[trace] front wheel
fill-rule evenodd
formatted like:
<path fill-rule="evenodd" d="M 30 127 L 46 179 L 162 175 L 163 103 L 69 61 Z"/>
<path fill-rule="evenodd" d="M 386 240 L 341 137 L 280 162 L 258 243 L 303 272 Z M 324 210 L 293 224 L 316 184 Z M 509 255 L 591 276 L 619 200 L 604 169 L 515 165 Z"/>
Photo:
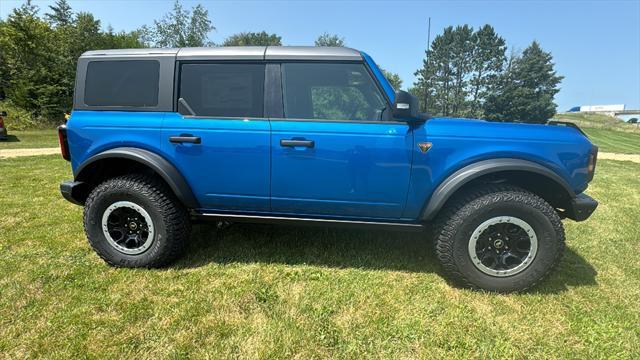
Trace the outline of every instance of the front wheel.
<path fill-rule="evenodd" d="M 189 237 L 190 223 L 188 213 L 165 184 L 153 178 L 143 175 L 135 174 L 121 176 L 105 181 L 93 190 L 85 203 L 84 220 L 85 231 L 90 244 L 99 256 L 110 265 L 121 267 L 158 267 L 168 264 L 179 255 Z"/>
<path fill-rule="evenodd" d="M 553 207 L 536 195 L 516 187 L 504 185 L 488 185 L 467 193 L 452 200 L 443 210 L 436 223 L 435 230 L 436 253 L 446 272 L 454 281 L 470 287 L 499 292 L 522 291 L 532 286 L 542 279 L 559 261 L 564 249 L 564 230 L 558 215 Z"/>

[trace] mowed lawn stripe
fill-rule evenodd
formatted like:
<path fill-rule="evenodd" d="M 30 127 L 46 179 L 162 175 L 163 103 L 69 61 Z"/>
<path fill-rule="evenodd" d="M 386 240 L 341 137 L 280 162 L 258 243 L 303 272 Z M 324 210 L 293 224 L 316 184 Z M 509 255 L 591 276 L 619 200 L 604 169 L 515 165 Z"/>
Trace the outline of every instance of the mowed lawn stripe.
<path fill-rule="evenodd" d="M 640 154 L 640 133 L 632 133 L 612 130 L 591 128 L 582 128 L 588 135 L 591 141 L 599 147 L 599 151 L 617 153 L 636 154 Z"/>

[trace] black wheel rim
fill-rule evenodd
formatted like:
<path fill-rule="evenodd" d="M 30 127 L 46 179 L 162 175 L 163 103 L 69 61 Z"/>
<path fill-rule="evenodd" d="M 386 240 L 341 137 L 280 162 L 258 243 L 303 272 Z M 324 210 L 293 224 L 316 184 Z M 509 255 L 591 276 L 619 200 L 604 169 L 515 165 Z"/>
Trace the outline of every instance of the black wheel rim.
<path fill-rule="evenodd" d="M 537 252 L 537 237 L 531 225 L 518 218 L 506 216 L 489 219 L 478 226 L 472 234 L 468 248 L 469 254 L 476 268 L 485 273 L 494 276 L 509 276 L 517 274 L 527 268 L 533 260 Z"/>
<path fill-rule="evenodd" d="M 102 227 L 103 233 L 109 244 L 117 250 L 126 254 L 134 255 L 139 254 L 147 250 L 153 241 L 154 233 L 153 223 L 149 215 L 143 208 L 136 204 L 128 201 L 121 201 L 113 204 L 106 209 L 103 215 L 102 222 Z"/>

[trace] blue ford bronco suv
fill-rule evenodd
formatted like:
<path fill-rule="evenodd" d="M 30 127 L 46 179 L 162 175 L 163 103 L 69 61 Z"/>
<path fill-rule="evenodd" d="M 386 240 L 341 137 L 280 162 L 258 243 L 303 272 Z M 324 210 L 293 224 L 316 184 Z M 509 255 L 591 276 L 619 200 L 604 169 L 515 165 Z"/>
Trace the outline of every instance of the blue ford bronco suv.
<path fill-rule="evenodd" d="M 584 221 L 595 209 L 598 203 L 583 193 L 594 176 L 597 149 L 577 127 L 561 123 L 542 125 L 499 123 L 467 119 L 433 118 L 418 112 L 417 99 L 405 91 L 395 91 L 368 54 L 347 48 L 272 46 L 89 51 L 79 58 L 72 116 L 59 130 L 62 156 L 71 162 L 74 179 L 61 183 L 62 196 L 74 203 L 84 205 L 84 224 L 89 243 L 108 264 L 121 267 L 159 267 L 176 259 L 189 238 L 191 219 L 210 219 L 222 222 L 270 222 L 351 225 L 416 230 L 425 229 L 425 247 L 432 238 L 437 257 L 452 280 L 463 285 L 498 292 L 520 291 L 534 285 L 558 263 L 564 248 L 563 218 Z"/>

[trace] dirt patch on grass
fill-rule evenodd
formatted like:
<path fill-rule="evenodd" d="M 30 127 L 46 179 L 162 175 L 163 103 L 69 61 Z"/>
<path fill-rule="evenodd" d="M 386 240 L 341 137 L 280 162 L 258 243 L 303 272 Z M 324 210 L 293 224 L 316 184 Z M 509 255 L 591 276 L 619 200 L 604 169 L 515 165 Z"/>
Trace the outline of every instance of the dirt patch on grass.
<path fill-rule="evenodd" d="M 609 160 L 631 161 L 636 163 L 640 163 L 640 154 L 621 154 L 617 153 L 599 152 L 598 157 L 598 159 Z"/>
<path fill-rule="evenodd" d="M 55 154 L 60 154 L 60 148 L 36 148 L 34 149 L 8 149 L 0 150 L 0 158 L 10 158 L 26 156 L 48 155 Z"/>

